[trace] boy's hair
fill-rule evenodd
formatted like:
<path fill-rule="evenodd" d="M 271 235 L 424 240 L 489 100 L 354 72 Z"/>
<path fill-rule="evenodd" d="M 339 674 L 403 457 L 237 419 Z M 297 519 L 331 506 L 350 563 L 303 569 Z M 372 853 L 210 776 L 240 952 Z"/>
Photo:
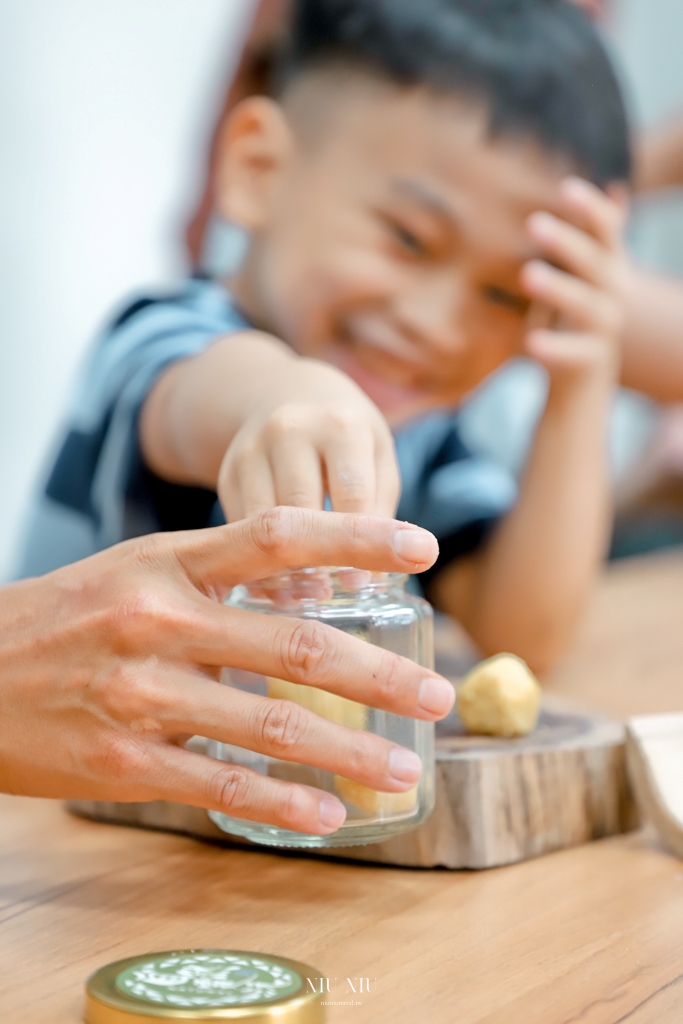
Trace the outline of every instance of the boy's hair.
<path fill-rule="evenodd" d="M 334 64 L 369 69 L 404 87 L 423 85 L 436 91 L 459 94 L 487 107 L 491 135 L 529 136 L 547 151 L 569 160 L 581 173 L 599 185 L 628 180 L 632 168 L 627 115 L 615 73 L 597 33 L 587 16 L 567 0 L 296 0 L 289 44 L 280 56 L 276 79 L 280 91 L 306 71 Z"/>

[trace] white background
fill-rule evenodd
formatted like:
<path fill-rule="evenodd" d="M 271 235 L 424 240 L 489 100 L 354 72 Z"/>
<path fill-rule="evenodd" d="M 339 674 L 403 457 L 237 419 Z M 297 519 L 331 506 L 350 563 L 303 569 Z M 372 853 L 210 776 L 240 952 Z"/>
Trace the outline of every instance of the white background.
<path fill-rule="evenodd" d="M 182 236 L 185 220 L 196 193 L 206 141 L 215 120 L 250 0 L 0 0 L 0 579 L 10 572 L 21 519 L 64 406 L 76 365 L 99 326 L 131 291 L 172 279 L 183 272 Z"/>
<path fill-rule="evenodd" d="M 183 272 L 181 233 L 196 190 L 204 151 L 251 0 L 0 0 L 0 469 L 0 579 L 10 572 L 21 518 L 64 405 L 75 366 L 99 326 L 130 291 L 171 280 Z M 622 0 L 616 21 L 617 42 L 632 83 L 639 116 L 648 120 L 662 116 L 681 104 L 683 81 L 680 42 L 683 37 L 682 0 Z M 637 228 L 638 247 L 649 262 L 683 271 L 683 221 L 667 208 Z"/>

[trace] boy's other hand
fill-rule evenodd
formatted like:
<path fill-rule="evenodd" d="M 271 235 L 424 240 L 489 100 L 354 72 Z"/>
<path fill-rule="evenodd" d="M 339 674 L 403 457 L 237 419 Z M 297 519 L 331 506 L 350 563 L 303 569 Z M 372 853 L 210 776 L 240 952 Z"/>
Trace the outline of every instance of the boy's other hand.
<path fill-rule="evenodd" d="M 334 511 L 394 516 L 400 491 L 400 481 L 392 435 L 383 415 L 357 385 L 337 369 L 316 361 L 298 358 L 283 368 L 274 394 L 247 419 L 228 447 L 218 475 L 218 494 L 229 523 L 279 505 L 321 509 L 328 494 Z"/>
<path fill-rule="evenodd" d="M 562 199 L 566 220 L 545 212 L 534 213 L 529 219 L 528 230 L 533 240 L 542 250 L 548 261 L 532 260 L 522 269 L 522 285 L 534 302 L 529 317 L 529 331 L 526 341 L 527 353 L 546 367 L 550 374 L 552 391 L 558 391 L 589 378 L 616 385 L 620 367 L 620 339 L 623 329 L 624 299 L 629 273 L 629 265 L 622 239 L 625 216 L 624 208 L 594 185 L 581 179 L 569 177 L 562 184 Z"/>

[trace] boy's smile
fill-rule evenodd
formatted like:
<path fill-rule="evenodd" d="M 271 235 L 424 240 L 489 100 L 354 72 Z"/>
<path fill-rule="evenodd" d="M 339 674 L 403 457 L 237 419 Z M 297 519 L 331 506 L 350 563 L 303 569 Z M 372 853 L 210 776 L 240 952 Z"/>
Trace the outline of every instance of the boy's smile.
<path fill-rule="evenodd" d="M 403 90 L 365 75 L 313 75 L 293 87 L 282 108 L 266 100 L 249 101 L 236 113 L 225 149 L 223 211 L 252 230 L 252 244 L 245 264 L 230 286 L 252 321 L 286 340 L 298 353 L 332 362 L 352 377 L 394 422 L 436 406 L 454 404 L 506 360 L 522 351 L 528 302 L 519 281 L 521 267 L 538 253 L 527 232 L 527 218 L 538 209 L 559 212 L 559 183 L 570 167 L 542 151 L 534 141 L 508 136 L 490 139 L 485 111 L 474 104 L 421 89 Z"/>

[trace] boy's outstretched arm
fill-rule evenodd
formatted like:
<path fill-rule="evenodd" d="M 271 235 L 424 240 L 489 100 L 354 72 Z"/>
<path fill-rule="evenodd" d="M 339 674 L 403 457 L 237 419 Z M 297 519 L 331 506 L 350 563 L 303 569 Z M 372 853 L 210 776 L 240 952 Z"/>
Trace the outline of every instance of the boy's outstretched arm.
<path fill-rule="evenodd" d="M 537 244 L 555 265 L 534 260 L 523 269 L 523 285 L 535 304 L 530 317 L 535 318 L 543 307 L 555 314 L 552 329 L 530 325 L 526 351 L 550 371 L 549 397 L 522 483 L 518 504 L 497 529 L 481 553 L 444 570 L 434 581 L 432 595 L 439 606 L 459 619 L 486 654 L 507 650 L 519 655 L 541 674 L 552 666 L 568 642 L 606 552 L 611 524 L 608 424 L 614 390 L 620 371 L 619 339 L 622 328 L 622 296 L 627 264 L 621 248 L 622 210 L 595 187 L 577 179 L 568 179 L 563 186 L 566 222 L 547 214 L 534 214 L 528 227 Z"/>
<path fill-rule="evenodd" d="M 354 382 L 332 366 L 299 356 L 273 336 L 257 331 L 246 331 L 217 340 L 201 354 L 175 364 L 163 374 L 145 401 L 140 418 L 139 433 L 143 457 L 152 470 L 167 481 L 216 489 L 229 522 L 278 505 L 322 509 L 325 493 L 329 494 L 334 511 L 394 515 L 400 488 L 393 440 L 385 418 Z"/>

